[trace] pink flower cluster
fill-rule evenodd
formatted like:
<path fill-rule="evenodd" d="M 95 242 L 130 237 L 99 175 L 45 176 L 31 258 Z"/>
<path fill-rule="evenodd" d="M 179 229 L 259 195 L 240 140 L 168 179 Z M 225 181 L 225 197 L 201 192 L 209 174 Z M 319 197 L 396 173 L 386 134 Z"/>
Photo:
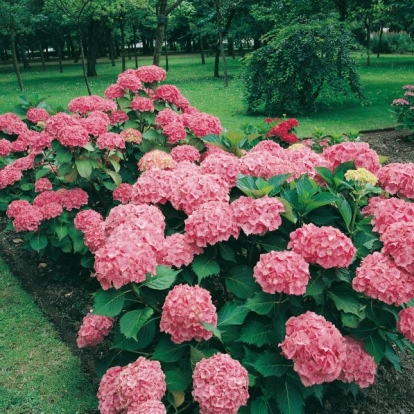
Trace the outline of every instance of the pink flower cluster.
<path fill-rule="evenodd" d="M 404 335 L 405 338 L 414 344 L 414 307 L 403 308 L 399 313 L 399 319 L 397 323 L 397 330 Z"/>
<path fill-rule="evenodd" d="M 0 170 L 0 189 L 2 189 L 19 181 L 23 176 L 22 171 L 12 165 L 9 165 Z"/>
<path fill-rule="evenodd" d="M 377 176 L 379 181 L 379 185 L 386 191 L 392 195 L 397 195 L 400 197 L 414 199 L 414 163 L 408 163 L 404 164 L 398 163 L 392 163 L 394 164 L 389 164 L 383 167 L 378 171 Z"/>
<path fill-rule="evenodd" d="M 91 347 L 95 346 L 99 344 L 103 341 L 105 336 L 109 334 L 113 327 L 113 318 L 97 315 L 89 314 L 84 317 L 81 327 L 78 332 L 77 340 L 77 344 L 79 348 L 87 347 Z"/>
<path fill-rule="evenodd" d="M 123 138 L 125 142 L 136 143 L 134 144 L 140 145 L 142 141 L 142 134 L 137 130 L 132 128 L 128 128 L 120 132 L 120 134 Z"/>
<path fill-rule="evenodd" d="M 36 180 L 35 185 L 35 192 L 39 193 L 45 191 L 52 191 L 52 184 L 50 180 L 46 178 L 41 178 L 38 180 Z"/>
<path fill-rule="evenodd" d="M 261 254 L 258 262 L 254 268 L 254 277 L 262 288 L 264 292 L 272 294 L 277 293 L 285 293 L 291 295 L 301 295 L 305 294 L 307 285 L 310 279 L 309 264 L 297 253 L 289 251 L 277 252 L 279 251 L 272 251 L 266 254 Z"/>
<path fill-rule="evenodd" d="M 345 383 L 354 382 L 361 388 L 366 388 L 374 383 L 377 367 L 374 358 L 366 352 L 361 342 L 349 337 L 344 337 L 345 353 L 345 359 L 343 363 L 342 369 L 338 379 Z"/>
<path fill-rule="evenodd" d="M 203 359 L 196 364 L 193 374 L 193 391 L 192 393 L 194 400 L 198 402 L 200 406 L 200 414 L 236 414 L 241 406 L 245 406 L 249 397 L 248 390 L 248 373 L 244 367 L 236 360 L 232 359 L 229 355 L 219 353 L 208 359 Z"/>
<path fill-rule="evenodd" d="M 231 204 L 236 222 L 242 229 L 246 235 L 253 234 L 262 235 L 269 231 L 273 231 L 278 229 L 282 222 L 280 214 L 286 210 L 283 205 L 277 198 L 271 198 L 266 196 L 258 199 L 242 196 L 236 200 Z"/>
<path fill-rule="evenodd" d="M 283 121 L 271 128 L 269 132 L 265 135 L 268 137 L 278 137 L 281 141 L 292 144 L 298 142 L 298 138 L 296 134 L 289 132 L 294 128 L 298 126 L 299 124 L 297 120 L 292 118 L 290 118 Z"/>
<path fill-rule="evenodd" d="M 326 269 L 337 267 L 347 267 L 352 263 L 356 250 L 351 240 L 339 230 L 333 227 L 329 226 L 318 227 L 311 223 L 304 225 L 291 233 L 288 248 L 301 255 L 307 262 L 317 264 Z"/>
<path fill-rule="evenodd" d="M 104 224 L 102 216 L 97 212 L 93 210 L 83 210 L 78 213 L 75 218 L 74 223 L 75 227 L 80 230 L 84 233 L 84 243 L 93 254 L 100 248 L 104 245 L 105 241 Z"/>
<path fill-rule="evenodd" d="M 181 145 L 174 147 L 171 151 L 171 155 L 174 161 L 178 163 L 179 162 L 185 161 L 194 162 L 198 162 L 200 159 L 200 154 L 199 152 L 194 146 L 190 145 Z"/>
<path fill-rule="evenodd" d="M 137 90 L 143 89 L 143 86 L 141 81 L 138 77 L 136 71 L 132 69 L 128 69 L 120 74 L 118 76 L 116 84 L 122 89 L 126 90 L 130 90 L 130 91 L 135 93 L 139 91 Z"/>
<path fill-rule="evenodd" d="M 16 114 L 12 113 L 6 113 L 4 114 L 0 114 L 0 131 L 2 131 L 9 135 L 19 135 L 27 131 L 28 129 L 26 125 Z"/>
<path fill-rule="evenodd" d="M 41 108 L 29 108 L 26 115 L 27 120 L 28 120 L 33 123 L 36 124 L 39 122 L 44 122 L 49 118 L 49 114 L 45 109 Z"/>
<path fill-rule="evenodd" d="M 136 96 L 131 103 L 130 108 L 136 111 L 145 112 L 154 112 L 154 104 L 152 99 L 144 97 Z"/>
<path fill-rule="evenodd" d="M 131 414 L 144 413 L 149 414 L 153 411 L 141 411 L 147 407 L 158 407 L 154 414 L 163 413 L 159 405 L 150 401 L 160 401 L 166 390 L 165 376 L 158 361 L 150 361 L 140 356 L 136 361 L 131 363 L 124 367 L 115 366 L 109 369 L 102 378 L 98 389 L 99 409 L 101 414 L 116 414 L 120 413 Z"/>
<path fill-rule="evenodd" d="M 348 141 L 325 148 L 322 154 L 324 158 L 330 162 L 333 171 L 339 164 L 350 161 L 355 161 L 356 168 L 364 168 L 375 174 L 381 167 L 378 154 L 374 150 L 370 149 L 369 144 L 365 143 Z"/>
<path fill-rule="evenodd" d="M 289 318 L 286 324 L 286 336 L 284 341 L 279 345 L 282 349 L 282 354 L 287 358 L 293 360 L 294 364 L 293 368 L 298 374 L 302 382 L 306 387 L 327 382 L 331 382 L 339 378 L 341 373 L 345 356 L 345 349 L 344 340 L 341 334 L 337 328 L 323 317 L 308 310 L 306 313 L 299 316 Z"/>
<path fill-rule="evenodd" d="M 379 252 L 374 252 L 363 259 L 360 265 L 356 270 L 356 275 L 352 282 L 353 289 L 375 299 L 377 299 L 390 305 L 394 304 L 398 306 L 411 300 L 414 296 L 414 280 L 413 276 L 397 266 L 389 257 Z"/>
<path fill-rule="evenodd" d="M 412 221 L 407 223 L 405 222 L 398 222 L 390 225 L 386 231 L 380 236 L 380 240 L 384 243 L 382 253 L 390 255 L 394 261 L 396 265 L 402 268 L 414 276 L 414 217 L 412 217 Z"/>
<path fill-rule="evenodd" d="M 143 66 L 137 69 L 136 72 L 137 77 L 143 82 L 146 83 L 160 82 L 164 80 L 166 76 L 166 71 L 162 68 L 158 66 L 154 65 L 151 65 L 147 66 Z"/>
<path fill-rule="evenodd" d="M 108 132 L 99 136 L 96 142 L 97 145 L 99 149 L 105 149 L 114 150 L 115 148 L 124 149 L 125 147 L 125 142 L 122 136 L 122 135 L 112 132 Z"/>
<path fill-rule="evenodd" d="M 232 154 L 223 152 L 209 155 L 204 158 L 200 166 L 201 173 L 208 174 L 218 174 L 222 178 L 223 182 L 232 187 L 236 185 L 237 177 L 240 170 L 240 159 L 236 156 Z"/>
<path fill-rule="evenodd" d="M 119 201 L 123 204 L 125 204 L 129 203 L 132 199 L 133 186 L 127 183 L 121 183 L 113 192 L 113 199 Z"/>
<path fill-rule="evenodd" d="M 171 155 L 163 151 L 159 150 L 152 150 L 152 151 L 145 153 L 142 157 L 138 163 L 138 167 L 141 172 L 145 172 L 146 171 L 156 169 L 172 169 L 174 166 L 174 161 Z"/>
<path fill-rule="evenodd" d="M 174 234 L 166 237 L 160 250 L 159 256 L 161 259 L 159 263 L 168 266 L 174 266 L 178 268 L 184 265 L 186 266 L 190 265 L 194 258 L 194 256 L 201 254 L 204 250 L 196 245 L 197 244 L 187 242 L 185 235 L 178 233 Z"/>
<path fill-rule="evenodd" d="M 75 112 L 85 116 L 89 112 L 96 111 L 109 112 L 113 111 L 117 109 L 116 103 L 111 100 L 106 99 L 96 95 L 89 96 L 83 96 L 75 98 L 68 103 L 68 108 L 71 112 Z"/>
<path fill-rule="evenodd" d="M 203 339 L 208 341 L 212 336 L 212 332 L 204 328 L 202 321 L 217 327 L 217 315 L 215 306 L 213 304 L 209 291 L 198 286 L 180 285 L 176 285 L 168 294 L 163 305 L 160 326 L 161 332 L 169 333 L 173 342 L 177 344 L 194 339 L 199 342 Z"/>
<path fill-rule="evenodd" d="M 157 400 L 148 400 L 143 403 L 138 405 L 136 408 L 128 410 L 128 414 L 167 414 L 166 408 L 165 407 L 161 401 Z"/>

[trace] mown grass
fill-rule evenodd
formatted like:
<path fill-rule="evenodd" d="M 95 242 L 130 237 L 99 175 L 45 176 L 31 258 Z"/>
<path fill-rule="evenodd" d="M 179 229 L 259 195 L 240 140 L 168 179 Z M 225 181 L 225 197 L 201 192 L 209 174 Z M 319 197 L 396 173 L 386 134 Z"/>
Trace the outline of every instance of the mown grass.
<path fill-rule="evenodd" d="M 15 414 L 62 414 L 84 414 L 96 412 L 97 402 L 94 388 L 85 375 L 81 370 L 80 360 L 72 355 L 69 349 L 60 341 L 56 332 L 37 307 L 30 296 L 20 286 L 17 281 L 10 273 L 4 262 L 0 258 L 0 413 Z"/>
<path fill-rule="evenodd" d="M 298 131 L 299 135 L 306 136 L 310 135 L 314 127 L 324 127 L 327 132 L 348 132 L 352 130 L 366 130 L 390 127 L 395 126 L 395 118 L 391 111 L 391 100 L 401 96 L 401 87 L 414 78 L 414 56 L 384 56 L 378 58 L 372 57 L 370 68 L 365 65 L 365 57 L 356 56 L 360 74 L 367 98 L 363 105 L 353 97 L 323 95 L 319 100 L 316 112 L 298 117 L 300 124 Z M 201 65 L 199 56 L 195 55 L 187 56 L 171 56 L 169 60 L 170 68 L 166 82 L 177 85 L 193 106 L 219 117 L 223 125 L 229 129 L 238 129 L 242 124 L 261 122 L 264 116 L 246 116 L 244 107 L 242 86 L 239 77 L 242 66 L 240 59 L 228 59 L 230 82 L 228 90 L 223 88 L 222 79 L 214 78 L 213 73 L 214 58 L 208 57 L 206 65 Z M 81 65 L 65 62 L 64 74 L 59 74 L 56 61 L 48 64 L 44 73 L 39 64 L 33 64 L 31 69 L 22 72 L 26 94 L 36 93 L 40 96 L 45 97 L 52 106 L 65 105 L 74 97 L 87 94 L 82 78 Z M 21 93 L 18 89 L 14 73 L 10 65 L 0 66 L 0 113 L 11 111 L 17 102 L 17 96 Z M 105 58 L 98 62 L 98 77 L 91 79 L 93 94 L 102 95 L 106 87 L 113 83 L 121 69 L 120 60 L 114 68 Z M 140 57 L 139 65 L 151 64 L 151 57 Z M 133 67 L 133 60 L 127 62 L 127 67 Z M 265 114 L 274 118 L 283 114 Z"/>

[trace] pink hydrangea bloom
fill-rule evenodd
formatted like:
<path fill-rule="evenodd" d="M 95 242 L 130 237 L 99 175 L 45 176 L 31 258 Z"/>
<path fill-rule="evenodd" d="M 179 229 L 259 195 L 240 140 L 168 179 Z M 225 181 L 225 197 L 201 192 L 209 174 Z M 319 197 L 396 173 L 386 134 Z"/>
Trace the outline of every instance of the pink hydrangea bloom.
<path fill-rule="evenodd" d="M 43 215 L 38 207 L 29 204 L 27 205 L 21 205 L 19 211 L 14 216 L 13 226 L 16 232 L 28 231 L 33 232 L 37 231 L 40 224 L 43 219 Z"/>
<path fill-rule="evenodd" d="M 35 192 L 40 193 L 44 191 L 51 191 L 52 189 L 52 184 L 50 180 L 46 178 L 41 178 L 35 181 Z"/>
<path fill-rule="evenodd" d="M 57 203 L 48 203 L 41 207 L 38 207 L 42 215 L 43 219 L 44 220 L 45 220 L 57 217 L 63 212 L 63 208 L 61 204 Z"/>
<path fill-rule="evenodd" d="M 103 221 L 87 228 L 87 229 L 83 230 L 84 234 L 84 243 L 86 247 L 90 250 L 90 252 L 94 254 L 105 245 L 106 241 L 105 228 Z"/>
<path fill-rule="evenodd" d="M 101 215 L 101 214 L 96 211 L 92 210 L 83 210 L 79 212 L 78 212 L 74 220 L 74 224 L 76 228 L 82 231 L 84 231 L 92 227 L 101 223 L 103 223 L 103 219 Z"/>
<path fill-rule="evenodd" d="M 384 190 L 393 195 L 397 195 L 404 198 L 414 199 L 414 163 L 408 163 L 404 164 L 398 163 L 393 163 L 380 168 L 377 174 L 379 184 Z"/>
<path fill-rule="evenodd" d="M 330 162 L 333 171 L 339 164 L 350 161 L 355 161 L 356 168 L 365 168 L 375 174 L 381 167 L 378 154 L 370 148 L 368 143 L 356 142 L 348 141 L 325 148 L 322 154 L 324 158 Z"/>
<path fill-rule="evenodd" d="M 23 212 L 25 208 L 30 208 L 31 204 L 26 200 L 13 200 L 8 206 L 6 213 L 7 217 L 12 218 L 14 218 L 19 215 L 22 210 Z"/>
<path fill-rule="evenodd" d="M 0 139 L 0 156 L 6 156 L 10 154 L 11 151 L 12 153 L 12 143 L 6 139 Z"/>
<path fill-rule="evenodd" d="M 223 180 L 226 183 L 231 187 L 235 186 L 237 180 L 237 176 L 240 171 L 240 159 L 236 156 L 232 154 L 228 153 L 217 153 L 209 155 L 205 158 L 203 160 L 200 166 L 200 171 L 203 173 L 214 174 L 218 174 Z"/>
<path fill-rule="evenodd" d="M 239 361 L 232 359 L 229 355 L 219 353 L 207 359 L 204 358 L 196 364 L 193 374 L 193 386 L 192 397 L 200 404 L 200 414 L 236 414 L 241 406 L 245 406 L 249 397 L 248 390 L 249 383 L 247 370 L 241 365 Z"/>
<path fill-rule="evenodd" d="M 174 166 L 174 161 L 171 155 L 163 151 L 159 150 L 152 150 L 152 151 L 145 153 L 138 163 L 138 167 L 141 172 L 156 169 L 172 169 Z"/>
<path fill-rule="evenodd" d="M 119 134 L 112 132 L 108 132 L 103 134 L 98 137 L 96 142 L 99 149 L 107 149 L 114 150 L 115 148 L 124 149 L 125 147 L 125 142 L 122 136 Z"/>
<path fill-rule="evenodd" d="M 258 199 L 243 196 L 235 200 L 231 205 L 237 223 L 243 230 L 246 235 L 253 234 L 263 235 L 268 231 L 273 231 L 279 228 L 282 222 L 280 215 L 285 209 L 282 203 L 275 198 L 271 198 L 266 196 Z"/>
<path fill-rule="evenodd" d="M 158 87 L 155 91 L 155 99 L 167 101 L 168 102 L 174 104 L 179 101 L 179 97 L 181 96 L 179 89 L 176 86 L 172 85 L 163 85 Z"/>
<path fill-rule="evenodd" d="M 190 145 L 181 145 L 174 147 L 171 151 L 171 155 L 174 160 L 178 163 L 183 161 L 198 162 L 200 159 L 200 154 L 199 152 L 194 146 Z"/>
<path fill-rule="evenodd" d="M 19 181 L 23 176 L 22 171 L 19 169 L 15 167 L 11 166 L 7 166 L 0 170 L 0 189 L 2 189 Z"/>
<path fill-rule="evenodd" d="M 344 337 L 345 351 L 345 358 L 340 375 L 338 379 L 344 383 L 354 382 L 361 388 L 366 388 L 374 383 L 377 367 L 374 358 L 366 352 L 363 346 L 363 343 L 350 337 Z"/>
<path fill-rule="evenodd" d="M 156 125 L 163 127 L 171 123 L 180 122 L 181 124 L 180 116 L 174 111 L 171 109 L 167 108 L 162 110 L 157 114 L 155 121 Z"/>
<path fill-rule="evenodd" d="M 96 137 L 107 132 L 108 126 L 110 122 L 109 118 L 106 114 L 102 112 L 103 115 L 105 115 L 106 119 L 97 115 L 93 116 L 92 113 L 86 118 L 82 119 L 82 126 L 86 129 L 89 134 L 94 136 Z"/>
<path fill-rule="evenodd" d="M 409 308 L 402 309 L 399 313 L 399 319 L 397 323 L 397 330 L 404 335 L 405 338 L 414 344 L 414 307 L 407 307 Z"/>
<path fill-rule="evenodd" d="M 82 115 L 86 115 L 88 112 L 97 111 L 109 112 L 117 109 L 116 103 L 111 100 L 106 99 L 101 97 L 97 95 L 92 95 L 90 96 L 83 96 L 77 97 L 70 101 L 68 105 L 68 109 L 72 112 L 76 112 Z"/>
<path fill-rule="evenodd" d="M 277 143 L 271 140 L 264 140 L 262 141 L 261 141 L 249 151 L 249 153 L 264 152 L 279 158 L 287 160 L 289 155 L 287 151 Z"/>
<path fill-rule="evenodd" d="M 212 332 L 204 328 L 202 321 L 217 327 L 217 316 L 216 309 L 212 302 L 210 292 L 198 286 L 181 285 L 183 284 L 174 287 L 168 294 L 163 305 L 160 326 L 160 331 L 165 332 L 171 335 L 171 340 L 177 344 L 194 339 L 199 342 L 203 339 L 208 341 L 212 336 Z"/>
<path fill-rule="evenodd" d="M 136 96 L 131 103 L 130 107 L 134 110 L 136 111 L 145 112 L 154 112 L 154 105 L 153 100 L 145 97 Z"/>
<path fill-rule="evenodd" d="M 318 315 L 308 310 L 307 312 L 297 317 L 290 317 L 286 323 L 286 333 L 285 340 L 279 345 L 282 350 L 282 354 L 287 358 L 293 360 L 294 364 L 293 368 L 298 374 L 304 386 L 308 387 L 317 384 L 334 381 L 340 376 L 345 356 L 345 349 L 344 340 L 339 330 L 322 316 Z"/>
<path fill-rule="evenodd" d="M 28 156 L 19 158 L 10 165 L 11 168 L 16 168 L 22 171 L 25 171 L 30 170 L 34 168 L 34 162 L 35 154 L 29 154 Z"/>
<path fill-rule="evenodd" d="M 133 186 L 131 197 L 131 201 L 136 204 L 147 203 L 152 203 L 154 204 L 159 203 L 163 204 L 171 198 L 172 190 L 175 182 L 173 172 L 166 170 L 153 169 L 153 170 L 144 171 Z"/>
<path fill-rule="evenodd" d="M 62 191 L 49 191 L 47 190 L 42 192 L 35 197 L 32 204 L 40 208 L 41 207 L 50 203 L 56 203 L 61 204 L 61 197 Z M 67 190 L 62 190 L 65 191 Z"/>
<path fill-rule="evenodd" d="M 130 406 L 136 406 L 150 400 L 161 400 L 166 390 L 165 376 L 163 372 L 159 361 L 152 361 L 148 360 L 143 357 L 139 357 L 136 361 L 127 365 L 119 374 L 117 384 L 117 389 L 121 406 L 128 411 Z"/>
<path fill-rule="evenodd" d="M 46 148 L 51 148 L 51 143 L 54 138 L 50 135 L 44 131 L 40 132 L 34 131 L 28 131 L 18 136 L 20 137 L 12 144 L 16 144 L 13 147 L 13 151 L 22 151 L 28 147 L 29 147 L 31 153 L 38 153 Z M 19 148 L 16 147 L 19 146 Z"/>
<path fill-rule="evenodd" d="M 134 143 L 138 145 L 140 145 L 142 141 L 142 134 L 137 130 L 132 128 L 128 128 L 126 129 L 121 131 L 120 134 L 126 142 Z"/>
<path fill-rule="evenodd" d="M 107 98 L 112 99 L 122 98 L 124 96 L 126 92 L 124 88 L 117 84 L 112 84 L 105 90 L 104 94 Z"/>
<path fill-rule="evenodd" d="M 62 205 L 66 210 L 70 211 L 73 209 L 78 209 L 82 206 L 88 204 L 88 194 L 83 189 L 79 188 L 75 188 L 67 190 L 63 189 L 58 191 L 60 197 L 60 201 Z"/>
<path fill-rule="evenodd" d="M 337 267 L 347 267 L 352 263 L 356 250 L 351 240 L 339 230 L 333 227 L 329 226 L 318 227 L 311 223 L 305 225 L 291 233 L 288 248 L 299 254 L 309 263 L 315 263 L 326 269 Z"/>
<path fill-rule="evenodd" d="M 407 202 L 401 199 L 395 198 L 391 198 L 387 199 L 379 197 L 375 197 L 370 199 L 368 206 L 367 206 L 362 209 L 362 213 L 367 216 L 373 215 L 372 222 L 373 226 L 373 230 L 381 234 L 382 234 L 394 223 L 399 222 L 403 222 L 407 223 L 413 221 L 414 213 L 414 203 Z"/>
<path fill-rule="evenodd" d="M 81 327 L 78 332 L 77 339 L 77 346 L 80 348 L 87 347 L 91 347 L 95 346 L 99 344 L 103 341 L 105 336 L 109 334 L 113 327 L 113 318 L 97 315 L 89 314 L 84 317 Z"/>
<path fill-rule="evenodd" d="M 139 90 L 143 88 L 141 81 L 133 69 L 129 69 L 119 75 L 118 76 L 116 84 L 121 88 L 124 89 L 129 90 L 135 93 Z"/>
<path fill-rule="evenodd" d="M 137 77 L 143 82 L 145 83 L 160 82 L 164 80 L 166 76 L 166 71 L 162 68 L 158 66 L 154 65 L 150 65 L 146 66 L 143 66 L 137 69 L 136 72 Z"/>
<path fill-rule="evenodd" d="M 12 135 L 19 135 L 23 133 L 28 130 L 27 126 L 16 114 L 12 113 L 7 113 L 3 114 L 0 114 L 0 131 L 3 131 L 7 134 Z"/>
<path fill-rule="evenodd" d="M 183 120 L 184 126 L 188 128 L 193 132 L 196 137 L 203 137 L 210 134 L 220 135 L 222 131 L 222 127 L 220 122 L 218 118 L 208 114 L 199 112 L 193 113 L 185 113 L 181 115 L 181 119 Z"/>
<path fill-rule="evenodd" d="M 414 221 L 409 222 L 398 222 L 390 225 L 386 231 L 380 236 L 380 238 L 384 245 L 382 251 L 382 253 L 390 255 L 393 259 L 396 265 L 406 270 L 414 276 Z M 414 220 L 413 216 L 411 220 Z"/>
<path fill-rule="evenodd" d="M 111 113 L 109 117 L 110 119 L 110 124 L 113 125 L 120 124 L 125 122 L 129 120 L 128 114 L 126 113 L 122 110 L 118 110 L 111 112 Z"/>
<path fill-rule="evenodd" d="M 167 414 L 166 408 L 162 402 L 158 400 L 149 400 L 145 402 L 136 406 L 134 405 L 136 404 L 131 404 L 131 406 L 128 410 L 127 414 Z"/>
<path fill-rule="evenodd" d="M 132 197 L 133 186 L 129 184 L 125 183 L 122 183 L 114 190 L 112 195 L 114 200 L 119 201 L 123 204 L 127 204 L 131 201 Z"/>
<path fill-rule="evenodd" d="M 212 174 L 195 174 L 184 179 L 180 185 L 178 185 L 173 189 L 170 201 L 174 208 L 178 210 L 183 210 L 188 216 L 201 205 L 210 201 L 214 201 L 229 202 L 229 188 L 221 183 L 220 176 Z"/>
<path fill-rule="evenodd" d="M 26 115 L 27 120 L 28 120 L 33 123 L 36 124 L 39 122 L 44 122 L 49 118 L 49 114 L 45 109 L 41 108 L 29 108 Z"/>
<path fill-rule="evenodd" d="M 233 212 L 231 207 L 228 203 L 220 201 L 211 201 L 203 204 L 190 215 L 185 221 L 185 232 L 186 240 L 190 243 L 194 243 L 200 247 L 206 247 L 208 244 L 213 245 L 221 241 L 226 241 L 232 236 L 237 238 L 239 234 L 239 228 L 234 218 Z"/>
<path fill-rule="evenodd" d="M 187 266 L 193 261 L 195 255 L 200 255 L 204 250 L 197 246 L 193 243 L 188 243 L 185 238 L 183 234 L 176 233 L 166 237 L 159 253 L 159 263 L 168 266 L 174 266 L 178 268 L 184 265 Z"/>
<path fill-rule="evenodd" d="M 78 147 L 82 147 L 86 145 L 89 141 L 89 136 L 88 132 L 84 127 L 76 125 L 68 126 L 59 130 L 57 138 L 59 142 L 63 145 L 71 148 Z"/>
<path fill-rule="evenodd" d="M 303 295 L 306 291 L 306 287 L 309 281 L 310 276 L 309 269 L 309 265 L 298 253 L 287 251 L 280 252 L 276 251 L 272 252 L 260 255 L 259 261 L 254 268 L 254 277 L 261 287 L 264 292 L 272 294 L 277 293 L 285 293 L 291 295 Z"/>
<path fill-rule="evenodd" d="M 122 372 L 123 368 L 119 366 L 116 366 L 108 369 L 102 378 L 100 383 L 97 395 L 99 402 L 98 406 L 101 414 L 118 414 L 123 408 L 121 405 L 118 391 L 117 390 L 117 386 L 119 375 Z"/>
<path fill-rule="evenodd" d="M 369 297 L 377 299 L 390 305 L 394 304 L 398 306 L 411 300 L 414 296 L 414 277 L 408 273 L 403 269 L 399 268 L 389 257 L 379 252 L 374 252 L 363 259 L 360 265 L 356 270 L 356 275 L 352 282 L 353 289 L 364 294 Z"/>
<path fill-rule="evenodd" d="M 81 123 L 79 119 L 64 112 L 60 112 L 47 119 L 46 123 L 46 132 L 55 138 L 57 136 L 59 131 L 70 126 L 76 126 L 80 127 Z"/>
<path fill-rule="evenodd" d="M 164 135 L 166 135 L 168 139 L 167 138 L 168 143 L 172 145 L 178 143 L 178 142 L 186 139 L 187 137 L 187 133 L 181 121 L 178 119 L 177 121 L 171 122 L 163 126 L 163 131 Z"/>

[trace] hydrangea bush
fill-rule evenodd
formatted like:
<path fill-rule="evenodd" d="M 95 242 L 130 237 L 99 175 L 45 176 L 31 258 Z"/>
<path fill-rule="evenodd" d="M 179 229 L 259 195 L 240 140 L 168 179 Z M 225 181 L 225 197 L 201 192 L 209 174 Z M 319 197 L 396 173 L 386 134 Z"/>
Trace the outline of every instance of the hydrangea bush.
<path fill-rule="evenodd" d="M 100 364 L 99 408 L 102 414 L 174 413 L 233 414 L 276 412 L 300 414 L 308 397 L 313 396 L 321 401 L 332 385 L 353 393 L 374 383 L 377 365 L 386 358 L 399 371 L 398 349 L 413 349 L 414 258 L 413 220 L 414 168 L 412 164 L 381 165 L 379 156 L 367 144 L 348 141 L 322 146 L 312 141 L 300 141 L 293 132 L 297 120 L 271 120 L 263 131 L 223 132 L 218 119 L 193 109 L 175 86 L 158 84 L 166 78 L 163 69 L 151 66 L 123 72 L 105 92 L 106 97 L 78 97 L 69 104 L 69 111 L 51 115 L 42 108 L 30 107 L 24 121 L 11 113 L 0 115 L 2 166 L 0 173 L 2 206 L 17 232 L 22 232 L 27 246 L 46 254 L 53 249 L 82 254 L 82 264 L 92 267 L 101 288 L 94 295 L 93 311 L 85 317 L 78 335 L 78 347 L 94 346 L 106 340 L 109 351 Z"/>
<path fill-rule="evenodd" d="M 403 86 L 403 97 L 401 98 L 394 99 L 392 103 L 393 111 L 395 113 L 397 120 L 400 123 L 399 128 L 414 131 L 414 85 L 407 84 Z M 407 138 L 412 141 L 414 138 L 414 133 L 413 133 Z"/>

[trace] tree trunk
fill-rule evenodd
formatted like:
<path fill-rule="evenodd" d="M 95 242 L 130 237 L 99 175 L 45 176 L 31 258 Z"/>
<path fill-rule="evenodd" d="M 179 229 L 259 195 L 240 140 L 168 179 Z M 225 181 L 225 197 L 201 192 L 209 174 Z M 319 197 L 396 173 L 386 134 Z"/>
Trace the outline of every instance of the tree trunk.
<path fill-rule="evenodd" d="M 134 53 L 135 67 L 137 70 L 138 66 L 138 58 L 137 35 L 136 33 L 137 29 L 134 25 L 133 27 L 133 37 L 134 49 Z"/>
<path fill-rule="evenodd" d="M 366 17 L 365 20 L 366 38 L 366 42 L 367 60 L 367 66 L 370 67 L 370 59 L 371 53 L 370 49 L 371 45 L 371 25 L 368 17 Z"/>
<path fill-rule="evenodd" d="M 223 32 L 221 28 L 221 14 L 219 8 L 219 6 L 217 6 L 216 13 L 216 20 L 217 26 L 219 30 L 218 32 L 219 34 L 219 47 L 221 54 L 222 60 L 223 74 L 223 78 L 224 88 L 228 88 L 228 77 L 227 68 L 226 57 L 223 42 Z"/>
<path fill-rule="evenodd" d="M 18 42 L 20 43 L 19 45 L 21 56 L 23 63 L 23 68 L 26 69 L 30 69 L 30 65 L 28 60 L 25 47 L 22 42 Z"/>
<path fill-rule="evenodd" d="M 157 34 L 155 47 L 153 60 L 153 64 L 159 66 L 163 43 L 167 18 L 166 12 L 167 4 L 167 0 L 158 0 L 157 17 Z"/>
<path fill-rule="evenodd" d="M 199 37 L 199 43 L 201 58 L 202 65 L 205 65 L 205 55 L 204 53 L 203 38 L 201 34 Z"/>
<path fill-rule="evenodd" d="M 96 60 L 98 55 L 99 42 L 99 38 L 100 20 L 91 20 L 89 24 L 88 48 L 87 53 L 87 73 L 88 77 L 92 77 L 97 76 L 96 64 Z"/>
<path fill-rule="evenodd" d="M 165 40 L 165 58 L 166 70 L 168 73 L 169 69 L 169 65 L 168 52 L 168 47 L 167 40 Z"/>
<path fill-rule="evenodd" d="M 20 90 L 23 90 L 24 88 L 19 68 L 17 59 L 16 46 L 15 36 L 14 27 L 12 26 L 10 34 L 11 40 L 11 50 L 13 65 L 18 82 L 18 83 Z"/>
<path fill-rule="evenodd" d="M 41 43 L 39 43 L 39 46 L 41 61 L 43 71 L 46 71 L 45 64 L 44 54 L 43 51 L 43 47 Z"/>
<path fill-rule="evenodd" d="M 112 33 L 110 29 L 108 29 L 107 37 L 108 45 L 109 59 L 110 57 L 112 67 L 116 66 L 115 65 L 115 55 L 113 38 Z"/>
<path fill-rule="evenodd" d="M 121 49 L 122 67 L 122 71 L 123 73 L 126 69 L 126 65 L 125 48 L 125 23 L 124 18 L 122 15 L 120 18 L 120 22 L 121 40 Z"/>
<path fill-rule="evenodd" d="M 86 69 L 84 52 L 83 47 L 82 33 L 80 24 L 79 23 L 78 28 L 79 39 L 80 53 L 82 63 L 83 75 L 86 87 L 89 95 L 92 95 L 92 92 L 90 86 Z"/>
<path fill-rule="evenodd" d="M 218 78 L 219 76 L 220 78 L 219 71 L 219 66 L 220 54 L 220 50 L 219 45 L 216 45 L 215 48 L 215 56 L 214 73 L 214 77 Z"/>
<path fill-rule="evenodd" d="M 382 46 L 383 28 L 384 24 L 382 20 L 380 23 L 380 31 L 378 45 L 377 58 L 379 58 L 380 57 L 380 53 L 382 53 Z"/>

